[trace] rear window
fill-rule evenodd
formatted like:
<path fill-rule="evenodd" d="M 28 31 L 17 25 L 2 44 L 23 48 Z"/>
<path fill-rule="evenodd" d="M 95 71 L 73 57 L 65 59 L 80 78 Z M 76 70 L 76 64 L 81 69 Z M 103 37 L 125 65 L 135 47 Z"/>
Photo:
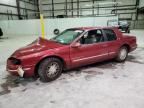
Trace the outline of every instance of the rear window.
<path fill-rule="evenodd" d="M 107 37 L 108 41 L 112 41 L 117 39 L 117 37 L 114 31 L 110 29 L 105 29 L 103 30 Z"/>

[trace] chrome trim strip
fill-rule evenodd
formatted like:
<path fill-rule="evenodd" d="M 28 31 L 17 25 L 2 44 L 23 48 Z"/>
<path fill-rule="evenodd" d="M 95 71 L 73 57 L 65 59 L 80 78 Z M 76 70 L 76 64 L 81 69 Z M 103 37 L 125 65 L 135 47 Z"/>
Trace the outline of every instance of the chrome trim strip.
<path fill-rule="evenodd" d="M 76 62 L 89 59 L 98 57 L 106 55 L 108 55 L 108 53 L 104 53 L 106 54 L 103 54 L 95 56 L 84 58 L 73 60 L 73 62 Z"/>
<path fill-rule="evenodd" d="M 109 54 L 115 54 L 117 52 L 109 52 Z"/>
<path fill-rule="evenodd" d="M 14 70 L 9 69 L 6 71 L 14 72 L 18 71 L 18 69 Z M 25 68 L 22 70 L 26 71 L 31 69 L 30 68 Z"/>
<path fill-rule="evenodd" d="M 22 70 L 26 71 L 32 69 L 30 68 L 25 68 Z"/>
<path fill-rule="evenodd" d="M 88 59 L 99 57 L 104 56 L 110 54 L 115 54 L 117 52 L 109 52 L 111 53 L 107 53 L 95 56 L 84 58 L 73 60 L 73 62 L 76 62 Z"/>
<path fill-rule="evenodd" d="M 18 70 L 13 70 L 7 69 L 7 71 L 12 72 L 16 72 Z"/>

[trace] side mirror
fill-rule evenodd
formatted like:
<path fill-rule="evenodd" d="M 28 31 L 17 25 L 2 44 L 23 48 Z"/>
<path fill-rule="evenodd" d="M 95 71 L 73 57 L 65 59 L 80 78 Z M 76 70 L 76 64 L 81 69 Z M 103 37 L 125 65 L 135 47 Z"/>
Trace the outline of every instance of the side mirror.
<path fill-rule="evenodd" d="M 74 48 L 77 48 L 81 46 L 82 45 L 78 42 L 74 44 L 70 47 Z"/>

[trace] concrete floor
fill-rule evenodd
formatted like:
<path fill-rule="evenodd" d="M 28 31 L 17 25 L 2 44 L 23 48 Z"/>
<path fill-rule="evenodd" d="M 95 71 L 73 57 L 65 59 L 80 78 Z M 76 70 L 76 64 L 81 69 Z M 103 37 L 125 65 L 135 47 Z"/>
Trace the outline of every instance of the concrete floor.
<path fill-rule="evenodd" d="M 137 50 L 129 54 L 128 58 L 125 63 L 117 63 L 113 61 L 108 61 L 91 65 L 73 70 L 63 73 L 61 77 L 53 82 L 47 83 L 43 83 L 38 80 L 32 78 L 28 78 L 24 79 L 12 76 L 8 74 L 5 70 L 5 66 L 6 60 L 16 49 L 20 47 L 28 44 L 33 41 L 37 37 L 33 36 L 22 36 L 24 37 L 16 36 L 8 36 L 9 38 L 0 39 L 0 86 L 1 84 L 0 91 L 0 108 L 8 108 L 12 107 L 17 108 L 58 108 L 56 107 L 63 108 L 95 108 L 93 107 L 102 108 L 144 108 L 144 30 L 132 30 L 131 33 L 132 35 L 136 35 L 138 40 L 138 46 Z"/>

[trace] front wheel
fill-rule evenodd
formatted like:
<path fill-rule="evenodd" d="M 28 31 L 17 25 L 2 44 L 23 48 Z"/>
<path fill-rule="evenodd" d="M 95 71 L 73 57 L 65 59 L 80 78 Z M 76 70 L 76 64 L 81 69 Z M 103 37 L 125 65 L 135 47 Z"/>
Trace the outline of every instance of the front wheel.
<path fill-rule="evenodd" d="M 44 82 L 49 82 L 54 80 L 58 78 L 61 74 L 63 69 L 63 65 L 61 61 L 59 59 L 55 58 L 48 58 L 44 60 L 40 63 L 38 70 L 38 74 L 40 78 L 40 80 L 42 80 Z"/>
<path fill-rule="evenodd" d="M 121 47 L 118 54 L 116 58 L 116 61 L 121 62 L 125 61 L 127 57 L 128 53 L 128 51 L 127 47 L 123 46 L 124 47 Z"/>

